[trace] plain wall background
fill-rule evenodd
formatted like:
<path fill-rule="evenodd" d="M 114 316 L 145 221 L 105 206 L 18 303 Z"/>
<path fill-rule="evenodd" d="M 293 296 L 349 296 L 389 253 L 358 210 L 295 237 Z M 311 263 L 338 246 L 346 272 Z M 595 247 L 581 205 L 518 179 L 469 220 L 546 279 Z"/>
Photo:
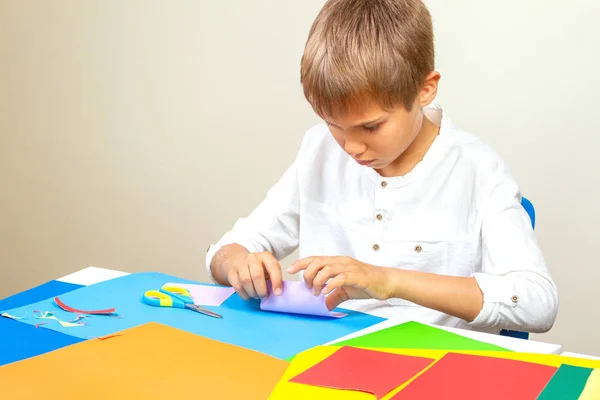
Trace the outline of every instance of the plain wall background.
<path fill-rule="evenodd" d="M 0 298 L 91 265 L 128 271 L 156 270 L 205 281 L 204 256 L 207 247 L 257 204 L 294 158 L 302 134 L 318 120 L 304 99 L 299 82 L 299 61 L 310 25 L 324 0 L 130 1 L 0 1 Z M 439 100 L 455 123 L 485 139 L 503 156 L 538 212 L 537 235 L 559 288 L 561 308 L 553 331 L 532 338 L 563 344 L 566 350 L 600 354 L 600 343 L 595 339 L 600 323 L 596 297 L 600 271 L 597 254 L 600 244 L 596 229 L 600 222 L 597 148 L 600 144 L 595 118 L 600 80 L 595 69 L 600 61 L 600 5 L 596 0 L 534 1 L 429 0 L 436 31 L 437 65 L 442 77 Z"/>

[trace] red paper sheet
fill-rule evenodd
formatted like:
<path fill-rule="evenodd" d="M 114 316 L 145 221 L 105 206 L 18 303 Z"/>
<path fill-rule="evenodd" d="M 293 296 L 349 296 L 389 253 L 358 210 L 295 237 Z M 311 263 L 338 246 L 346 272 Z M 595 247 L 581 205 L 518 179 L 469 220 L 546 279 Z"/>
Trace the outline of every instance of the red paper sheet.
<path fill-rule="evenodd" d="M 558 368 L 532 363 L 506 359 L 452 353 L 448 353 L 430 368 L 394 396 L 391 400 L 431 399 L 464 400 L 535 400 L 555 373 Z"/>
<path fill-rule="evenodd" d="M 337 389 L 355 390 L 374 394 L 378 399 L 384 396 L 413 377 L 433 362 L 433 359 L 395 354 L 349 347 L 342 347 L 326 359 L 291 379 L 290 382 L 299 383 Z"/>

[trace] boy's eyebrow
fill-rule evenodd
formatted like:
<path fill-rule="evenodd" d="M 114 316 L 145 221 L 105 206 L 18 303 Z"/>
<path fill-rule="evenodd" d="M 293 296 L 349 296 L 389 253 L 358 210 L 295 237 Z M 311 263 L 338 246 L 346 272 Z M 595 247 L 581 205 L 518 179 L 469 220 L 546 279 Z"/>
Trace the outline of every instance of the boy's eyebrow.
<path fill-rule="evenodd" d="M 385 117 L 386 116 L 382 116 L 375 119 L 367 121 L 364 121 L 350 128 L 356 128 L 368 125 L 371 125 L 382 121 Z M 336 126 L 336 125 L 330 122 L 326 121 L 327 124 Z"/>

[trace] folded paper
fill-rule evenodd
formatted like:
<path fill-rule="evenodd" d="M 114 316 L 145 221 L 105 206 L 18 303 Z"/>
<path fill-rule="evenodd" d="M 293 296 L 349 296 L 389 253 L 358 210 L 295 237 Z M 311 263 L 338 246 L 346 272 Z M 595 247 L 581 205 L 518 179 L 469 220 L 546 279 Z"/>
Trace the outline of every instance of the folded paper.
<path fill-rule="evenodd" d="M 379 400 L 395 388 L 408 381 L 421 371 L 435 361 L 430 358 L 415 357 L 349 347 L 342 347 L 326 359 L 307 370 L 290 379 L 291 382 L 337 389 L 352 390 L 373 393 Z"/>
<path fill-rule="evenodd" d="M 198 284 L 168 283 L 167 283 L 162 286 L 178 286 L 187 289 L 190 293 L 195 305 L 204 306 L 219 306 L 231 296 L 235 291 L 232 287 L 228 287 L 212 285 Z"/>
<path fill-rule="evenodd" d="M 260 308 L 265 311 L 269 311 L 326 317 L 342 318 L 348 315 L 341 312 L 329 311 L 325 302 L 326 297 L 322 294 L 315 296 L 311 290 L 307 287 L 305 282 L 301 281 L 284 281 L 281 295 L 277 295 L 273 294 L 271 282 L 269 280 L 267 284 L 268 288 L 269 296 L 261 300 Z"/>
<path fill-rule="evenodd" d="M 120 332 L 118 336 L 104 340 L 93 339 L 36 357 L 0 367 L 0 382 L 6 383 L 2 388 L 2 399 L 60 399 L 80 397 L 91 400 L 104 399 L 233 399 L 265 400 L 288 365 L 286 362 L 257 352 L 226 344 L 156 323 L 150 323 Z"/>
<path fill-rule="evenodd" d="M 222 315 L 222 319 L 211 318 L 199 313 L 190 312 L 190 310 L 166 307 L 150 307 L 141 300 L 142 294 L 149 289 L 162 287 L 166 282 L 198 284 L 198 283 L 159 273 L 135 273 L 78 289 L 60 296 L 61 300 L 66 304 L 86 310 L 96 310 L 112 306 L 126 318 L 115 318 L 98 316 L 88 319 L 85 329 L 66 328 L 54 323 L 44 326 L 43 329 L 51 329 L 84 339 L 105 336 L 149 322 L 157 322 L 213 339 L 255 350 L 283 359 L 315 346 L 343 337 L 383 321 L 383 318 L 349 310 L 346 318 L 329 318 L 260 311 L 260 299 L 244 300 L 236 294 L 231 295 L 220 307 L 203 306 Z M 73 319 L 74 314 L 62 310 L 52 298 L 26 306 L 6 311 L 14 315 L 21 315 L 28 311 L 37 310 L 51 311 L 59 320 L 68 321 Z M 35 325 L 36 320 L 28 318 L 19 322 Z"/>

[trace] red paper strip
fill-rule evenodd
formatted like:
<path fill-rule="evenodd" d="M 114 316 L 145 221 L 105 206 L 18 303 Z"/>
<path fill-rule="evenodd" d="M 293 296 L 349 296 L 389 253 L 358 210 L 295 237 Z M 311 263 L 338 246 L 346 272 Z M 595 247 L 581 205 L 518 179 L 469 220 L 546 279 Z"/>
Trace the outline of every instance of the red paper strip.
<path fill-rule="evenodd" d="M 66 311 L 81 314 L 110 314 L 115 312 L 117 310 L 114 308 L 103 310 L 90 310 L 92 311 L 81 310 L 75 309 L 65 304 L 57 297 L 56 296 L 54 300 L 59 307 Z"/>
<path fill-rule="evenodd" d="M 427 358 L 409 356 L 369 350 L 351 347 L 342 347 L 329 357 L 289 380 L 292 382 L 337 389 L 355 390 L 374 394 L 378 399 L 404 383 L 431 364 L 435 360 Z"/>
<path fill-rule="evenodd" d="M 456 400 L 478 400 L 482 399 L 491 400 L 535 400 L 555 373 L 558 368 L 527 362 L 507 359 L 452 353 L 448 353 L 426 371 L 393 397 L 392 400 L 440 399 Z"/>

